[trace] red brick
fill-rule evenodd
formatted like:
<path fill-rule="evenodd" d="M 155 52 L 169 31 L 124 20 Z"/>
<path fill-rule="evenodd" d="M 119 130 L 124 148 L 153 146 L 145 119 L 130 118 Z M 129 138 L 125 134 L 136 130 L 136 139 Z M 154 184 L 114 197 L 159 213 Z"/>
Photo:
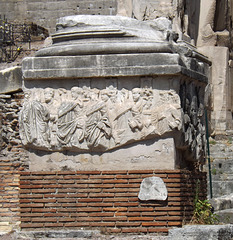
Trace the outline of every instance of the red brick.
<path fill-rule="evenodd" d="M 57 201 L 59 203 L 76 203 L 76 199 L 74 198 L 63 198 L 65 199 L 61 198 L 58 198 Z"/>
<path fill-rule="evenodd" d="M 91 227 L 114 227 L 115 226 L 115 222 L 90 222 L 89 225 Z"/>
<path fill-rule="evenodd" d="M 102 184 L 102 180 L 100 179 L 92 180 L 88 179 L 86 180 L 80 179 L 75 181 L 77 182 L 75 183 L 80 184 Z"/>
<path fill-rule="evenodd" d="M 75 180 L 58 180 L 58 183 L 61 184 L 74 184 L 75 182 Z"/>
<path fill-rule="evenodd" d="M 60 222 L 73 222 L 77 219 L 74 217 L 61 217 L 57 220 Z"/>
<path fill-rule="evenodd" d="M 20 208 L 20 212 L 22 213 L 23 212 L 31 212 L 33 210 L 30 208 Z"/>
<path fill-rule="evenodd" d="M 76 211 L 79 212 L 101 212 L 102 210 L 102 208 L 92 207 L 88 207 L 84 208 L 77 208 Z"/>
<path fill-rule="evenodd" d="M 56 194 L 47 194 L 41 195 L 42 197 L 47 198 L 63 198 L 70 197 L 70 195 L 66 194 L 58 194 L 54 193 Z M 33 198 L 35 196 L 34 194 Z M 29 194 L 28 196 L 30 196 Z"/>
<path fill-rule="evenodd" d="M 64 203 L 60 205 L 63 207 L 67 207 L 65 208 L 72 207 L 86 207 L 87 205 L 87 203 Z"/>
<path fill-rule="evenodd" d="M 135 207 L 139 206 L 139 203 L 135 202 L 137 203 L 132 202 L 128 203 L 130 202 L 121 202 L 119 203 L 118 202 L 114 203 L 114 206 L 117 207 Z"/>
<path fill-rule="evenodd" d="M 62 175 L 50 175 L 52 176 L 45 175 L 47 176 L 41 176 L 41 179 L 53 179 L 51 180 L 58 179 L 63 179 L 64 176 Z"/>
<path fill-rule="evenodd" d="M 36 218 L 32 218 L 31 221 L 34 222 L 42 223 L 45 222 L 57 222 L 58 219 L 57 218 L 47 217 L 49 218 L 41 217 L 34 217 Z"/>
<path fill-rule="evenodd" d="M 116 193 L 114 194 L 116 198 L 117 197 L 137 197 L 138 195 L 138 193 L 134 192 L 136 193 L 132 192 L 134 193 Z"/>
<path fill-rule="evenodd" d="M 86 217 L 91 215 L 89 213 L 81 212 L 82 213 L 78 212 L 80 213 L 74 212 L 76 213 L 67 213 L 70 214 L 71 217 Z M 102 213 L 100 213 L 93 213 L 97 215 L 95 216 L 100 216 L 98 215 Z"/>
<path fill-rule="evenodd" d="M 87 216 L 89 217 L 79 217 L 78 216 L 77 221 L 81 222 L 79 221 L 88 222 L 97 222 L 95 221 L 101 222 L 101 217 L 97 216 L 98 217 L 93 217 Z"/>
<path fill-rule="evenodd" d="M 155 227 L 157 228 L 148 228 L 148 232 L 151 233 L 168 233 L 168 230 L 170 229 L 166 228 L 159 228 Z"/>
<path fill-rule="evenodd" d="M 126 208 L 120 207 L 115 207 L 111 208 L 103 208 L 103 211 L 108 212 L 119 212 L 125 211 L 129 210 L 125 207 Z"/>
<path fill-rule="evenodd" d="M 119 179 L 140 179 L 142 182 L 141 175 L 135 175 L 131 174 L 129 175 L 116 175 L 116 178 Z"/>
<path fill-rule="evenodd" d="M 31 174 L 36 175 L 56 175 L 56 172 L 46 171 L 39 171 L 35 172 L 31 173 Z"/>
<path fill-rule="evenodd" d="M 40 203 L 38 202 L 43 203 L 55 203 L 56 201 L 56 199 L 35 199 L 33 200 L 32 198 L 32 202 L 36 203 Z"/>
<path fill-rule="evenodd" d="M 68 223 L 64 223 L 64 226 L 67 227 L 89 227 L 89 222 L 72 222 Z"/>
<path fill-rule="evenodd" d="M 77 174 L 81 174 L 81 175 L 85 174 L 90 175 L 99 175 L 102 173 L 99 171 L 77 171 Z"/>
<path fill-rule="evenodd" d="M 20 199 L 20 201 L 19 199 L 20 203 L 30 203 L 31 201 L 31 199 Z"/>
<path fill-rule="evenodd" d="M 61 185 L 61 187 L 70 188 L 74 188 L 78 189 L 83 188 L 88 188 L 89 187 L 88 184 L 68 184 L 64 185 L 65 184 Z"/>
<path fill-rule="evenodd" d="M 136 227 L 141 225 L 141 222 L 116 222 L 116 227 Z"/>
<path fill-rule="evenodd" d="M 122 228 L 122 233 L 147 233 L 147 228 L 139 228 L 135 227 L 137 228 Z"/>
<path fill-rule="evenodd" d="M 104 203 L 98 202 L 100 203 L 88 203 L 88 207 L 109 207 L 113 206 L 113 203 Z"/>
<path fill-rule="evenodd" d="M 128 220 L 131 221 L 152 221 L 156 218 L 152 217 L 128 217 Z"/>
<path fill-rule="evenodd" d="M 138 188 L 139 189 L 140 188 L 140 184 L 115 184 L 115 188 Z"/>
<path fill-rule="evenodd" d="M 125 216 L 116 216 L 114 217 L 104 217 L 101 219 L 105 222 L 106 221 L 114 221 L 112 222 L 121 221 L 127 221 L 127 217 Z"/>
<path fill-rule="evenodd" d="M 31 175 L 22 176 L 22 172 L 23 173 L 22 171 L 20 178 L 22 180 L 34 180 L 34 179 L 39 180 L 43 180 L 43 179 L 47 177 L 45 176 L 46 177 L 42 176 L 29 176 Z"/>
<path fill-rule="evenodd" d="M 133 208 L 128 208 L 128 211 L 130 212 L 134 211 L 132 212 L 143 212 L 150 211 L 154 211 L 154 208 L 152 207 L 131 207 Z"/>
<path fill-rule="evenodd" d="M 98 213 L 89 213 L 89 216 L 92 217 L 96 216 L 103 217 L 113 217 L 114 215 L 114 213 L 112 212 L 102 212 Z"/>
<path fill-rule="evenodd" d="M 23 208 L 33 208 L 44 207 L 44 204 L 42 203 L 34 203 L 36 204 L 33 203 L 31 204 L 20 204 L 20 207 Z"/>
<path fill-rule="evenodd" d="M 21 222 L 31 222 L 31 218 L 29 217 L 21 217 Z"/>
<path fill-rule="evenodd" d="M 94 175 L 92 176 L 91 174 L 89 178 L 92 179 L 115 179 L 116 175 Z"/>
<path fill-rule="evenodd" d="M 61 204 L 59 203 L 46 203 L 44 204 L 46 208 L 56 207 L 54 208 L 58 207 L 61 207 Z"/>
<path fill-rule="evenodd" d="M 104 200 L 101 198 L 87 198 L 85 199 L 80 199 L 77 201 L 82 202 L 101 202 Z"/>
<path fill-rule="evenodd" d="M 31 193 L 31 190 L 25 189 L 20 189 L 19 192 L 21 194 Z"/>
<path fill-rule="evenodd" d="M 63 213 L 65 212 L 61 213 L 42 213 L 44 217 L 68 217 L 69 215 L 69 213 Z"/>
<path fill-rule="evenodd" d="M 176 221 L 174 222 L 168 221 L 168 226 L 172 227 L 170 226 L 177 226 L 175 227 L 180 226 L 181 228 L 182 224 L 182 221 Z"/>
<path fill-rule="evenodd" d="M 167 226 L 167 222 L 165 221 L 163 222 L 142 222 L 142 226 L 148 227 L 149 226 Z"/>
<path fill-rule="evenodd" d="M 120 233 L 121 231 L 121 229 L 117 228 L 108 228 L 107 231 L 109 233 Z"/>
<path fill-rule="evenodd" d="M 58 170 L 57 175 L 74 175 L 77 173 L 74 171 L 59 171 Z"/>
<path fill-rule="evenodd" d="M 129 181 L 129 184 L 137 183 L 138 185 L 138 183 L 141 184 L 142 180 L 143 179 L 138 178 L 140 179 L 131 179 L 127 180 Z"/>
<path fill-rule="evenodd" d="M 27 181 L 23 180 L 25 181 L 22 180 L 18 182 L 21 184 L 19 185 L 27 185 L 31 183 L 31 181 Z"/>
<path fill-rule="evenodd" d="M 97 193 L 103 192 L 102 191 L 102 189 L 100 188 L 95 188 L 91 189 L 87 188 L 89 189 L 78 189 L 78 192 L 83 193 L 92 193 L 90 192 L 94 193 L 92 192 Z"/>
<path fill-rule="evenodd" d="M 89 184 L 89 188 L 102 188 L 100 189 L 105 188 L 110 188 L 110 189 L 114 188 L 114 184 Z"/>
<path fill-rule="evenodd" d="M 126 183 L 127 185 L 128 181 L 129 180 L 118 179 L 115 179 L 111 180 L 103 180 L 103 183 L 106 184 L 106 183 L 109 184 L 120 184 L 123 183 L 121 184 Z"/>
<path fill-rule="evenodd" d="M 128 202 L 128 198 L 105 198 L 104 197 L 103 202 Z"/>
<path fill-rule="evenodd" d="M 46 213 L 51 212 L 55 212 L 58 210 L 56 209 L 48 208 L 50 209 L 46 208 L 32 208 L 31 211 L 34 212 L 48 212 Z"/>
<path fill-rule="evenodd" d="M 59 222 L 59 223 L 54 222 L 52 223 L 46 223 L 48 222 L 44 223 L 44 227 L 53 227 L 51 228 L 63 227 L 64 225 L 64 224 Z"/>
<path fill-rule="evenodd" d="M 131 174 L 153 174 L 154 171 L 152 170 L 129 170 L 128 173 Z"/>
<path fill-rule="evenodd" d="M 20 224 L 21 228 L 39 228 L 43 227 L 43 223 L 22 223 Z"/>
<path fill-rule="evenodd" d="M 69 176 L 64 176 L 64 179 L 75 179 L 73 180 L 78 179 L 88 179 L 89 178 L 88 175 L 70 175 L 72 176 L 67 175 Z"/>
<path fill-rule="evenodd" d="M 157 211 L 153 211 L 155 212 L 142 212 L 141 215 L 144 216 L 166 216 L 167 215 L 167 211 L 163 211 L 159 212 Z"/>
<path fill-rule="evenodd" d="M 90 193 L 89 196 L 90 198 L 94 197 L 92 198 L 101 198 L 110 197 L 114 197 L 114 193 Z"/>
<path fill-rule="evenodd" d="M 168 174 L 168 178 L 182 178 L 183 175 L 181 173 L 178 173 L 174 174 Z"/>
<path fill-rule="evenodd" d="M 55 184 L 58 182 L 55 180 L 31 180 L 30 183 L 33 184 L 38 185 L 43 184 L 41 185 L 51 184 Z"/>
<path fill-rule="evenodd" d="M 127 188 L 128 185 L 125 185 L 125 188 L 121 188 L 115 189 L 117 188 L 102 189 L 103 192 L 120 193 L 123 193 L 134 192 L 138 193 L 139 192 L 139 188 Z"/>
<path fill-rule="evenodd" d="M 56 189 L 32 189 L 31 192 L 34 193 L 55 193 L 56 191 Z"/>
<path fill-rule="evenodd" d="M 127 171 L 123 170 L 117 170 L 115 171 L 102 171 L 102 175 L 113 174 L 111 175 L 115 174 L 113 175 L 118 174 L 127 174 Z"/>

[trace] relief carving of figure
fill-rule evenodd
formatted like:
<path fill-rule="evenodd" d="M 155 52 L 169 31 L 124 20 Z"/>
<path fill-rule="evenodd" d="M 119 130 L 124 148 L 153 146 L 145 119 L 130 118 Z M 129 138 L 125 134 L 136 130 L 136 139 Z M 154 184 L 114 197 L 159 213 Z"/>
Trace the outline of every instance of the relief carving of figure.
<path fill-rule="evenodd" d="M 84 120 L 82 114 L 82 109 L 83 105 L 81 97 L 82 92 L 78 87 L 74 87 L 71 89 L 71 93 L 73 100 L 73 102 L 63 102 L 60 106 L 58 110 L 57 131 L 57 137 L 59 142 L 63 145 L 71 147 L 73 145 L 77 145 L 84 140 Z"/>
<path fill-rule="evenodd" d="M 54 89 L 50 88 L 46 88 L 44 91 L 44 95 L 46 107 L 47 107 L 50 113 L 49 125 L 50 135 L 50 143 L 52 147 L 56 146 L 57 145 L 56 130 L 57 112 L 57 102 L 54 98 Z"/>
<path fill-rule="evenodd" d="M 51 146 L 49 145 L 50 139 L 50 133 L 48 124 L 50 117 L 49 110 L 38 101 L 36 100 L 31 101 L 30 98 L 31 94 L 28 90 L 25 93 L 25 99 L 23 107 L 21 110 L 19 117 L 20 127 L 20 134 L 22 141 L 23 145 L 32 144 L 36 145 L 40 147 L 45 147 L 49 148 Z"/>
<path fill-rule="evenodd" d="M 143 107 L 144 103 L 142 98 L 141 95 L 141 89 L 137 88 L 135 88 L 132 90 L 133 104 L 133 105 L 131 109 L 132 117 L 132 118 L 128 120 L 128 123 L 130 127 L 133 132 L 142 130 L 143 126 L 142 120 L 141 116 L 142 116 Z"/>
<path fill-rule="evenodd" d="M 88 147 L 92 149 L 93 148 L 107 148 L 107 141 L 110 139 L 111 135 L 111 127 L 109 119 L 106 105 L 106 101 L 108 101 L 108 99 L 106 95 L 101 97 L 103 100 L 96 101 L 94 102 L 93 100 L 91 105 L 88 109 L 86 113 L 86 129 L 85 136 L 87 144 Z"/>

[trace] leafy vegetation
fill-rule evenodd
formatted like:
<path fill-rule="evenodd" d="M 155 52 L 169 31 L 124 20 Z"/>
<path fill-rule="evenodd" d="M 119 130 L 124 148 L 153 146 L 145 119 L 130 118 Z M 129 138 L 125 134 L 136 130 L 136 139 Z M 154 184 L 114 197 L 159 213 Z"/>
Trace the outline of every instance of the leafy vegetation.
<path fill-rule="evenodd" d="M 191 224 L 206 224 L 210 225 L 213 224 L 218 224 L 219 222 L 218 216 L 215 214 L 214 213 L 212 205 L 210 204 L 208 200 L 200 200 L 199 197 L 200 187 L 200 183 L 198 180 L 197 184 L 194 202 L 194 211 L 193 216 L 191 222 Z"/>

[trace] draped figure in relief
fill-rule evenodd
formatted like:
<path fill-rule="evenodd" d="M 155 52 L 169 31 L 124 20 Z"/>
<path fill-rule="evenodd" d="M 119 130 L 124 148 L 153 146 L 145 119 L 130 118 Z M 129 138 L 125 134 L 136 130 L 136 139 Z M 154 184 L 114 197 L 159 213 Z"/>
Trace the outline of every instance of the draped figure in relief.
<path fill-rule="evenodd" d="M 84 140 L 84 120 L 82 114 L 82 109 L 83 105 L 82 100 L 80 96 L 82 92 L 78 87 L 74 87 L 71 89 L 71 93 L 73 100 L 73 102 L 63 102 L 60 106 L 58 110 L 57 131 L 57 136 L 58 140 L 62 145 L 69 146 L 77 145 Z"/>
<path fill-rule="evenodd" d="M 19 116 L 20 128 L 20 133 L 23 144 L 27 145 L 28 144 L 35 144 L 39 146 L 40 147 L 49 147 L 50 137 L 48 124 L 50 117 L 49 110 L 38 101 L 37 100 L 29 101 L 30 96 L 30 92 L 25 92 L 25 100 L 23 108 L 22 108 Z"/>

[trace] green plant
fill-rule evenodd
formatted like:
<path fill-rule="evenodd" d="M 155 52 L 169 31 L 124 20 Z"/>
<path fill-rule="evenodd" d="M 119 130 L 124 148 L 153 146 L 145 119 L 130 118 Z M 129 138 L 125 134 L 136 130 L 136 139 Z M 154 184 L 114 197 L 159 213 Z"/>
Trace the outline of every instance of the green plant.
<path fill-rule="evenodd" d="M 215 175 L 217 174 L 217 172 L 216 168 L 213 168 L 212 170 L 212 174 Z"/>
<path fill-rule="evenodd" d="M 214 145 L 217 143 L 215 140 L 211 140 L 210 139 L 209 144 Z"/>
<path fill-rule="evenodd" d="M 194 209 L 193 216 L 191 222 L 191 224 L 215 224 L 219 223 L 219 219 L 217 215 L 213 213 L 213 208 L 211 204 L 210 204 L 208 200 L 200 200 L 199 197 L 200 183 L 198 180 L 197 184 L 194 202 Z"/>
<path fill-rule="evenodd" d="M 228 137 L 228 141 L 227 142 L 228 144 L 232 144 L 232 137 Z"/>

